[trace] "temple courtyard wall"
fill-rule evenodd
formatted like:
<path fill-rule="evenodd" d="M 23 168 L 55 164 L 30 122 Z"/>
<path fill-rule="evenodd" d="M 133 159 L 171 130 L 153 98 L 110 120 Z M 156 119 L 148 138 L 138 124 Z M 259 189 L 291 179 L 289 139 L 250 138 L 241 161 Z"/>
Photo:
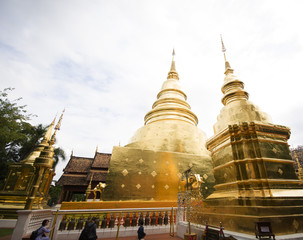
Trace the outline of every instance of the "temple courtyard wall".
<path fill-rule="evenodd" d="M 149 224 L 144 226 L 147 236 L 165 234 L 177 237 L 184 239 L 184 234 L 188 232 L 188 224 L 184 209 L 170 208 L 139 208 L 135 209 L 118 209 L 107 209 L 75 210 L 54 210 L 50 209 L 46 210 L 24 210 L 18 211 L 18 219 L 11 239 L 14 240 L 27 239 L 32 231 L 40 227 L 42 220 L 50 219 L 50 226 L 55 226 L 54 231 L 50 234 L 50 239 L 63 240 L 69 240 L 78 239 L 81 232 L 81 229 L 76 230 L 76 224 L 71 228 L 69 225 L 71 221 L 66 221 L 64 225 L 64 219 L 71 219 L 72 217 L 87 216 L 103 215 L 101 214 L 111 215 L 115 212 L 114 224 L 111 228 L 108 227 L 101 229 L 101 222 L 97 230 L 97 235 L 99 239 L 109 238 L 116 239 L 133 236 L 135 238 L 137 234 L 138 226 L 125 226 L 127 213 L 142 213 L 145 221 L 147 215 L 150 220 Z M 232 237 L 239 240 L 250 240 L 257 238 L 253 235 L 224 230 L 225 237 Z M 294 234 L 275 236 L 277 240 L 296 240 L 303 239 L 303 233 L 294 233 Z M 204 231 L 205 227 L 204 225 L 194 224 L 191 223 L 191 232 L 197 234 L 197 239 L 202 239 L 202 235 Z M 167 221 L 163 219 L 162 224 L 158 224 L 159 218 L 157 218 L 157 223 L 152 226 L 152 217 L 153 213 L 161 213 L 168 213 Z M 1 227 L 2 229 L 5 225 L 6 220 L 1 220 Z M 130 225 L 133 220 L 130 220 Z"/>

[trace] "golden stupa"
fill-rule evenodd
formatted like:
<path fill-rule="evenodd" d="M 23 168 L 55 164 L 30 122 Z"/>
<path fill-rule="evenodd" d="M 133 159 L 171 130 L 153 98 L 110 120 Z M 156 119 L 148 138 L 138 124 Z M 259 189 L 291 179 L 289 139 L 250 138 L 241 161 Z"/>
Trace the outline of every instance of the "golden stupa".
<path fill-rule="evenodd" d="M 200 223 L 207 221 L 213 225 L 218 225 L 223 222 L 225 229 L 241 232 L 254 233 L 254 222 L 262 221 L 271 222 L 274 233 L 281 234 L 303 232 L 303 187 L 295 172 L 294 165 L 287 142 L 290 136 L 290 128 L 273 124 L 268 115 L 260 111 L 258 107 L 248 101 L 248 94 L 244 89 L 244 83 L 235 76 L 225 56 L 225 48 L 223 42 L 222 43 L 225 60 L 225 77 L 222 89 L 223 95 L 222 101 L 224 105 L 214 126 L 214 136 L 207 140 L 207 148 L 211 152 L 215 181 L 215 190 L 204 202 L 203 207 L 199 209 L 198 218 Z"/>
<path fill-rule="evenodd" d="M 104 191 L 103 198 L 104 201 L 129 201 L 134 200 L 138 201 L 169 202 L 177 203 L 177 195 L 181 188 L 180 180 L 184 171 L 191 167 L 194 172 L 203 176 L 206 188 L 211 190 L 214 183 L 214 178 L 212 172 L 212 163 L 209 151 L 206 148 L 206 138 L 204 133 L 197 127 L 198 119 L 196 115 L 191 111 L 190 106 L 187 102 L 187 97 L 181 88 L 178 74 L 175 67 L 174 52 L 170 70 L 167 79 L 163 84 L 152 107 L 152 110 L 145 115 L 145 122 L 144 126 L 138 129 L 127 145 L 123 147 L 114 147 L 112 153 L 107 180 L 106 179 L 107 186 Z"/>

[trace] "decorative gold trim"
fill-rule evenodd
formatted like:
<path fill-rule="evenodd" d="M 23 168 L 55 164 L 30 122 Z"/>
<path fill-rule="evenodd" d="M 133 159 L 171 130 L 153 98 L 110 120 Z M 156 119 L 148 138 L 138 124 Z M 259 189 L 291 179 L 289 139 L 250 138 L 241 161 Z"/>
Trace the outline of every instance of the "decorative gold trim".
<path fill-rule="evenodd" d="M 221 184 L 217 184 L 215 187 L 216 189 L 220 188 L 224 188 L 228 186 L 237 185 L 245 185 L 255 183 L 271 183 L 288 184 L 301 184 L 301 181 L 299 180 L 288 180 L 282 179 L 284 180 L 276 179 L 247 179 L 249 180 L 244 180 L 232 182 L 225 183 Z"/>
<path fill-rule="evenodd" d="M 292 160 L 287 160 L 272 158 L 244 158 L 246 159 L 237 160 L 233 160 L 218 166 L 213 168 L 214 171 L 218 170 L 222 168 L 228 167 L 230 165 L 238 163 L 256 162 L 261 161 L 270 162 L 283 163 L 290 164 L 294 164 L 294 161 Z"/>

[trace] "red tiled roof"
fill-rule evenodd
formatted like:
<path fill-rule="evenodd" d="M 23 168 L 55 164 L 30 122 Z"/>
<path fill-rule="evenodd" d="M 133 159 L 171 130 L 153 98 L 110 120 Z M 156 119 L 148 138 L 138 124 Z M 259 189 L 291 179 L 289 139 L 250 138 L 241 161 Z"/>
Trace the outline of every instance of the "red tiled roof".
<path fill-rule="evenodd" d="M 100 153 L 97 152 L 94 158 L 88 158 L 72 156 L 71 157 L 67 165 L 64 170 L 63 169 L 64 173 L 61 177 L 57 183 L 59 185 L 82 186 L 86 185 L 87 187 L 91 177 L 93 171 L 94 175 L 92 181 L 97 183 L 106 181 L 107 172 L 112 154 Z"/>
<path fill-rule="evenodd" d="M 65 172 L 63 173 L 85 173 L 89 172 L 90 169 L 93 161 L 95 159 L 90 158 L 78 157 L 72 156 L 67 165 L 63 171 Z"/>
<path fill-rule="evenodd" d="M 88 185 L 88 181 L 86 179 L 86 175 L 80 176 L 71 175 L 67 174 L 63 174 L 60 178 L 57 183 L 57 185 L 73 185 L 82 186 L 86 186 Z"/>
<path fill-rule="evenodd" d="M 94 173 L 92 181 L 103 182 L 105 182 L 106 181 L 107 171 L 100 171 L 96 172 L 90 172 L 87 176 L 86 180 L 89 181 L 90 181 L 92 174 L 93 173 Z"/>
<path fill-rule="evenodd" d="M 111 158 L 111 154 L 101 153 L 99 153 L 97 152 L 94 159 L 93 163 L 91 167 L 94 168 L 104 168 L 108 169 L 110 160 Z"/>

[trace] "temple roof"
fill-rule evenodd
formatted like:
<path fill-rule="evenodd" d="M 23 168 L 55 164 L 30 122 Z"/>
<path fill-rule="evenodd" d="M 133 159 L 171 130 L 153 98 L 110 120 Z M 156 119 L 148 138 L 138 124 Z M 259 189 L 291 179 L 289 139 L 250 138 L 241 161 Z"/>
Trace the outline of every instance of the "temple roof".
<path fill-rule="evenodd" d="M 88 181 L 86 179 L 86 175 L 82 176 L 77 175 L 79 176 L 68 174 L 63 174 L 59 180 L 58 180 L 57 184 L 60 185 L 73 185 L 82 186 L 86 186 L 88 185 Z"/>
<path fill-rule="evenodd" d="M 105 172 L 91 172 L 87 175 L 86 180 L 87 181 L 89 181 L 91 178 L 92 173 L 93 175 L 92 182 L 96 181 L 97 182 L 104 182 L 106 181 L 107 171 L 103 171 Z"/>
<path fill-rule="evenodd" d="M 109 167 L 109 163 L 111 158 L 111 154 L 103 153 L 101 153 L 97 152 L 95 156 L 94 160 L 91 167 L 94 168 L 107 168 Z"/>
<path fill-rule="evenodd" d="M 64 170 L 63 169 L 64 173 L 87 173 L 90 169 L 94 159 L 92 158 L 87 158 L 81 157 L 71 156 L 71 158 L 68 163 Z"/>
<path fill-rule="evenodd" d="M 68 163 L 63 171 L 65 172 L 63 174 L 60 178 L 57 183 L 59 185 L 87 186 L 90 180 L 93 172 L 93 177 L 92 182 L 105 182 L 110 161 L 112 155 L 107 153 L 102 153 L 96 152 L 94 158 L 77 157 L 72 155 Z"/>

